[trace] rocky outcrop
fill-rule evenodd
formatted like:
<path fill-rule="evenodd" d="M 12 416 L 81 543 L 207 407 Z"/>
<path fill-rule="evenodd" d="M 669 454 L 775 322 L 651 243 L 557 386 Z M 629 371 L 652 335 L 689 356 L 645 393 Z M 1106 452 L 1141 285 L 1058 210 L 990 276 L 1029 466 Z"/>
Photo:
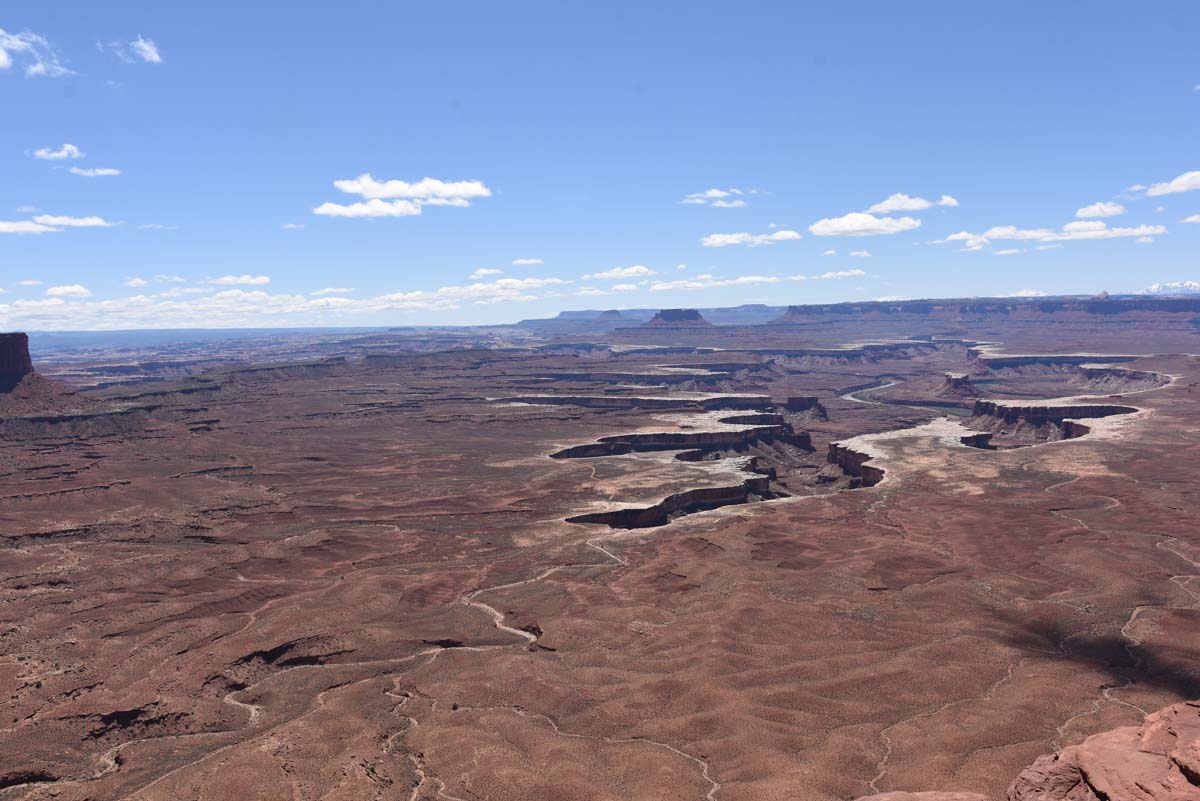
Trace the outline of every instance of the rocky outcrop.
<path fill-rule="evenodd" d="M 754 420 L 770 420 L 766 424 L 744 429 L 691 432 L 667 432 L 635 433 L 602 437 L 597 442 L 564 449 L 551 454 L 551 458 L 588 458 L 627 454 L 631 452 L 666 451 L 739 451 L 754 445 L 781 442 L 807 450 L 811 450 L 811 439 L 807 432 L 794 430 L 792 426 L 773 415 L 764 415 Z M 721 421 L 737 424 L 738 418 L 734 417 Z"/>
<path fill-rule="evenodd" d="M 1007 790 L 1006 801 L 1197 801 L 1200 797 L 1200 702 L 1183 702 L 1146 715 L 1142 725 L 1122 727 L 1094 735 L 1055 754 L 1040 757 L 1014 780 Z M 970 793 L 954 792 L 890 792 L 863 797 L 857 801 L 986 801 L 985 797 Z"/>
<path fill-rule="evenodd" d="M 772 405 L 770 397 L 759 395 L 733 395 L 694 399 L 683 397 L 643 397 L 610 395 L 594 396 L 559 395 L 531 395 L 506 398 L 505 401 L 535 405 L 571 405 L 585 408 L 608 409 L 635 409 L 680 410 L 699 408 L 707 410 L 755 410 L 768 408 Z"/>
<path fill-rule="evenodd" d="M 977 398 L 982 394 L 972 383 L 969 375 L 961 374 L 947 373 L 944 382 L 934 393 L 941 398 L 967 400 Z"/>
<path fill-rule="evenodd" d="M 1111 404 L 1011 405 L 1001 402 L 976 399 L 971 418 L 965 421 L 966 426 L 982 433 L 960 437 L 961 443 L 970 447 L 989 449 L 1010 448 L 1080 437 L 1090 432 L 1090 428 L 1077 420 L 1100 418 L 1137 412 L 1136 408 Z"/>
<path fill-rule="evenodd" d="M 713 325 L 707 320 L 695 309 L 662 309 L 649 321 L 643 324 L 643 327 L 686 327 L 709 326 Z"/>
<path fill-rule="evenodd" d="M 1064 420 L 1071 419 L 1099 418 L 1137 412 L 1136 408 L 1114 404 L 1028 405 L 1012 405 L 996 401 L 976 400 L 973 409 L 973 417 L 990 417 L 1012 424 L 1024 421 L 1032 425 L 1047 423 L 1061 424 Z"/>
<path fill-rule="evenodd" d="M 611 511 L 585 514 L 567 518 L 567 522 L 601 524 L 623 529 L 657 527 L 670 523 L 674 518 L 688 514 L 777 497 L 771 491 L 769 476 L 755 476 L 735 485 L 724 487 L 709 487 L 690 490 L 669 496 L 653 506 L 626 508 Z"/>
<path fill-rule="evenodd" d="M 13 333 L 0 333 L 0 392 L 9 389 L 26 376 L 34 372 L 28 348 L 28 336 L 24 333 L 15 332 Z"/>
<path fill-rule="evenodd" d="M 856 486 L 867 487 L 874 486 L 883 480 L 885 473 L 884 469 L 865 464 L 873 457 L 866 453 L 854 450 L 839 443 L 830 443 L 828 453 L 827 460 L 830 464 L 838 466 L 845 474 L 858 478 L 860 483 Z"/>
<path fill-rule="evenodd" d="M 1147 716 L 1141 725 L 1118 728 L 1095 735 L 1054 755 L 1040 757 L 1013 782 L 1007 793 L 1008 801 L 1193 801 L 1200 799 L 1200 702 L 1186 702 L 1167 707 Z"/>
<path fill-rule="evenodd" d="M 827 411 L 816 396 L 789 396 L 785 402 L 784 407 L 789 412 L 801 414 L 807 414 L 813 419 L 827 419 Z"/>

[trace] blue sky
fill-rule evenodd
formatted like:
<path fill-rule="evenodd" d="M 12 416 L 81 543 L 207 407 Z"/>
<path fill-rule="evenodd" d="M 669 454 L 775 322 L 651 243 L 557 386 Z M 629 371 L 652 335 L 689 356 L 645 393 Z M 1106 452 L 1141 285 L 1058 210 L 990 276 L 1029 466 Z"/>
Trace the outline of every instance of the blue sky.
<path fill-rule="evenodd" d="M 8 2 L 0 11 L 0 94 L 0 327 L 37 329 L 271 325 L 448 324 L 502 322 L 569 309 L 824 302 L 881 298 L 1136 291 L 1155 282 L 1200 280 L 1200 195 L 1200 8 L 1194 2 L 1061 4 L 885 3 L 388 3 L 347 1 L 336 4 Z"/>

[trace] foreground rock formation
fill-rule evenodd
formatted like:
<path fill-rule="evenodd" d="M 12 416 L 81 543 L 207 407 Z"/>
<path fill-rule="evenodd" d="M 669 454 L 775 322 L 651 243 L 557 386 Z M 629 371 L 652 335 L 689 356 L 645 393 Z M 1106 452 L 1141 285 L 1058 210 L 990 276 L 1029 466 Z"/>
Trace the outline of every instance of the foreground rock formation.
<path fill-rule="evenodd" d="M 1006 801 L 1197 801 L 1200 797 L 1200 702 L 1185 702 L 1167 707 L 1147 716 L 1141 725 L 1122 727 L 1091 736 L 1079 744 L 1039 758 L 1019 775 L 1006 792 Z M 989 801 L 985 796 L 973 793 L 933 792 L 890 792 L 864 797 L 858 801 Z"/>
<path fill-rule="evenodd" d="M 0 391 L 4 390 L 6 386 L 14 385 L 24 377 L 34 372 L 28 348 L 28 336 L 24 333 L 0 333 Z"/>

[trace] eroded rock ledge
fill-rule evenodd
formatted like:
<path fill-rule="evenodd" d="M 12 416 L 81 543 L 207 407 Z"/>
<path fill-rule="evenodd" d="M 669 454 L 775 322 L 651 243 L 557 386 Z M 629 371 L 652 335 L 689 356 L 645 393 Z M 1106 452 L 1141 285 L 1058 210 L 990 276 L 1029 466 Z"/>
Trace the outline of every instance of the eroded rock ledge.
<path fill-rule="evenodd" d="M 1191 701 L 1173 705 L 1148 715 L 1141 725 L 1118 728 L 1092 736 L 1055 754 L 1040 757 L 1012 782 L 1005 796 L 1006 801 L 1197 801 L 1200 797 L 1200 702 Z M 863 797 L 857 801 L 990 801 L 983 795 L 959 792 L 889 792 Z"/>
<path fill-rule="evenodd" d="M 1090 432 L 1090 427 L 1077 421 L 1135 413 L 1137 408 L 1113 404 L 1058 404 L 1012 405 L 996 401 L 976 400 L 969 420 L 965 424 L 980 433 L 962 437 L 960 441 L 965 445 L 985 449 L 1009 448 L 1080 437 Z"/>
<path fill-rule="evenodd" d="M 836 442 L 830 443 L 827 460 L 830 464 L 840 467 L 846 474 L 854 477 L 858 480 L 857 487 L 867 487 L 874 486 L 883 480 L 886 471 L 878 467 L 866 464 L 872 457 L 870 454 L 855 450 Z"/>

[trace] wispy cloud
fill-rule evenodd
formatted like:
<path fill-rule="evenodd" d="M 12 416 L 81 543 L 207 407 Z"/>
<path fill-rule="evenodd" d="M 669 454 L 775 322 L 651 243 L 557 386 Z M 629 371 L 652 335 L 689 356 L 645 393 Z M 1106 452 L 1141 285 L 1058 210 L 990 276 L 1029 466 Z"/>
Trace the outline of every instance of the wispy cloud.
<path fill-rule="evenodd" d="M 79 284 L 66 285 L 54 286 L 47 288 L 45 294 L 50 297 L 67 298 L 86 298 L 91 296 L 92 292 L 85 287 Z"/>
<path fill-rule="evenodd" d="M 163 59 L 158 46 L 155 42 L 138 34 L 134 40 L 128 41 L 114 41 L 106 43 L 97 43 L 97 49 L 102 51 L 107 50 L 111 52 L 124 62 L 130 64 L 138 62 L 157 64 L 163 63 Z"/>
<path fill-rule="evenodd" d="M 716 208 L 741 208 L 747 205 L 746 201 L 739 196 L 757 194 L 757 190 L 743 190 L 736 188 L 721 189 L 717 188 L 712 188 L 701 192 L 687 194 L 679 203 L 689 205 L 705 205 Z"/>
<path fill-rule="evenodd" d="M 353 288 L 337 287 L 327 287 L 311 292 L 310 295 L 316 297 L 331 295 L 336 295 L 352 293 L 354 290 Z"/>
<path fill-rule="evenodd" d="M 0 28 L 0 72 L 11 69 L 18 61 L 23 67 L 24 74 L 28 77 L 61 77 L 73 74 L 71 70 L 64 66 L 58 53 L 45 38 L 28 30 L 18 33 L 9 33 Z"/>
<path fill-rule="evenodd" d="M 519 258 L 512 261 L 512 265 L 517 266 L 530 266 L 543 264 L 543 260 L 538 258 Z"/>
<path fill-rule="evenodd" d="M 83 228 L 106 227 L 112 227 L 117 224 L 98 216 L 77 217 L 43 214 L 33 217 L 34 222 L 42 225 L 54 227 L 79 227 Z"/>
<path fill-rule="evenodd" d="M 117 176 L 121 174 L 121 170 L 114 168 L 83 168 L 72 166 L 68 171 L 75 175 L 85 177 L 100 177 Z"/>
<path fill-rule="evenodd" d="M 254 276 L 249 274 L 235 275 L 231 274 L 212 279 L 208 283 L 221 286 L 244 285 L 265 285 L 269 284 L 271 280 L 269 276 L 264 275 Z"/>
<path fill-rule="evenodd" d="M 613 280 L 627 278 L 645 277 L 655 275 L 656 271 L 641 265 L 635 265 L 627 267 L 617 267 L 604 271 L 583 275 L 583 280 Z"/>
<path fill-rule="evenodd" d="M 945 241 L 960 241 L 965 243 L 965 250 L 977 252 L 992 241 L 1018 241 L 1027 240 L 1043 242 L 1061 242 L 1068 241 L 1153 236 L 1168 233 L 1164 225 L 1142 225 L 1134 227 L 1120 227 L 1110 228 L 1105 222 L 1098 220 L 1078 220 L 1063 225 L 1058 231 L 1046 228 L 1032 229 L 1020 229 L 1014 226 L 997 226 L 980 233 L 962 231 L 949 235 Z"/>
<path fill-rule="evenodd" d="M 41 160 L 55 160 L 78 159 L 85 157 L 86 154 L 81 151 L 78 147 L 72 144 L 66 143 L 56 150 L 46 147 L 40 148 L 32 152 L 33 158 Z"/>
<path fill-rule="evenodd" d="M 713 234 L 703 237 L 701 241 L 703 246 L 716 248 L 737 245 L 745 245 L 753 247 L 765 245 L 771 245 L 779 242 L 797 240 L 803 236 L 794 230 L 782 229 L 769 234 L 755 234 L 744 232 L 721 234 Z"/>
<path fill-rule="evenodd" d="M 836 280 L 864 276 L 868 274 L 863 270 L 855 268 L 841 271 L 828 271 L 822 274 L 806 275 L 797 275 L 789 276 L 788 280 L 798 281 L 821 280 Z"/>
<path fill-rule="evenodd" d="M 472 280 L 475 280 L 489 276 L 502 274 L 503 270 L 495 268 L 480 268 L 473 271 L 469 276 Z"/>

